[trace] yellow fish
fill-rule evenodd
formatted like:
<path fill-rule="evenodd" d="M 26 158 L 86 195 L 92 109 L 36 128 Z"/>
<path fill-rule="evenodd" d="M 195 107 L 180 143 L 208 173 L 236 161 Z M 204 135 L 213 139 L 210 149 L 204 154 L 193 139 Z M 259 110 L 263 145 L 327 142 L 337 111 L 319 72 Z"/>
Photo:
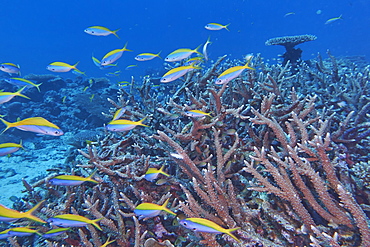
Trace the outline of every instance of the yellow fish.
<path fill-rule="evenodd" d="M 47 69 L 53 72 L 68 72 L 73 69 L 74 70 L 82 74 L 84 74 L 85 73 L 81 71 L 76 68 L 79 62 L 78 61 L 75 65 L 71 65 L 67 63 L 61 62 L 53 62 L 47 66 Z"/>
<path fill-rule="evenodd" d="M 239 227 L 231 229 L 226 229 L 211 221 L 206 219 L 200 218 L 185 218 L 187 219 L 180 220 L 180 224 L 189 229 L 190 229 L 194 231 L 204 232 L 215 233 L 223 233 L 227 234 L 234 239 L 239 242 L 241 242 L 239 239 L 234 236 L 231 232 L 232 232 L 237 230 L 241 228 Z"/>
<path fill-rule="evenodd" d="M 156 54 L 150 53 L 144 53 L 138 54 L 135 58 L 135 60 L 140 61 L 148 61 L 154 59 L 155 57 L 162 58 L 159 56 L 161 52 L 160 52 Z"/>
<path fill-rule="evenodd" d="M 22 141 L 19 144 L 15 143 L 1 143 L 0 146 L 0 156 L 10 155 L 10 154 L 15 152 L 19 150 L 21 148 L 25 149 L 23 148 Z"/>
<path fill-rule="evenodd" d="M 37 204 L 27 212 L 20 212 L 13 209 L 10 209 L 0 204 L 0 221 L 11 222 L 15 221 L 22 218 L 26 218 L 34 221 L 42 223 L 46 223 L 45 221 L 37 217 L 32 215 L 32 213 L 38 209 L 40 205 L 45 201 L 43 200 Z"/>
<path fill-rule="evenodd" d="M 342 20 L 343 19 L 341 14 L 339 17 L 332 18 L 327 20 L 325 23 L 325 24 L 329 24 L 339 20 Z"/>
<path fill-rule="evenodd" d="M 213 31 L 217 30 L 226 29 L 228 31 L 229 31 L 228 26 L 231 24 L 224 25 L 217 23 L 209 23 L 204 27 L 208 30 L 212 30 Z"/>
<path fill-rule="evenodd" d="M 120 37 L 116 34 L 120 29 L 115 30 L 111 30 L 105 27 L 99 26 L 92 26 L 87 28 L 84 31 L 85 33 L 96 36 L 107 36 L 111 34 L 115 35 L 118 39 Z"/>
<path fill-rule="evenodd" d="M 140 216 L 141 217 L 145 217 L 145 218 L 149 217 L 153 217 L 157 216 L 163 211 L 164 211 L 175 216 L 177 215 L 169 209 L 168 210 L 167 205 L 168 203 L 170 198 L 168 198 L 164 203 L 163 205 L 159 205 L 151 203 L 142 203 L 137 206 L 134 211 L 135 214 Z"/>
<path fill-rule="evenodd" d="M 102 218 L 91 220 L 83 216 L 71 214 L 64 214 L 62 215 L 57 215 L 53 217 L 48 219 L 47 222 L 52 224 L 55 225 L 63 227 L 78 227 L 85 226 L 89 224 L 91 224 L 101 231 L 102 231 L 101 227 L 96 223 L 102 219 Z"/>
<path fill-rule="evenodd" d="M 99 182 L 91 178 L 96 172 L 95 170 L 92 174 L 87 177 L 83 177 L 72 175 L 59 175 L 49 180 L 49 183 L 53 185 L 72 186 L 79 185 L 85 182 L 88 182 L 99 183 Z"/>
<path fill-rule="evenodd" d="M 184 113 L 186 114 L 186 115 L 190 117 L 199 117 L 210 116 L 211 113 L 207 113 L 199 110 L 190 110 Z"/>
<path fill-rule="evenodd" d="M 15 122 L 11 123 L 1 118 L 0 119 L 6 126 L 5 131 L 4 129 L 2 133 L 3 133 L 8 129 L 12 127 L 14 127 L 21 130 L 26 131 L 34 132 L 39 134 L 55 136 L 60 136 L 64 134 L 64 133 L 59 127 L 45 119 L 41 117 L 32 117 L 30 118 L 25 119 Z"/>
<path fill-rule="evenodd" d="M 199 69 L 201 68 L 193 65 L 195 64 L 192 64 L 188 66 L 183 66 L 177 67 L 168 71 L 166 74 L 164 74 L 160 80 L 160 82 L 165 83 L 167 83 L 175 80 L 183 76 L 187 73 L 195 69 Z"/>
<path fill-rule="evenodd" d="M 106 128 L 111 131 L 116 131 L 118 132 L 131 130 L 137 126 L 139 126 L 150 127 L 142 123 L 147 117 L 144 117 L 144 118 L 136 122 L 130 120 L 122 119 L 113 120 L 109 123 L 107 124 Z"/>
<path fill-rule="evenodd" d="M 151 182 L 157 178 L 159 174 L 162 174 L 168 177 L 169 176 L 170 176 L 169 174 L 163 171 L 164 167 L 164 164 L 160 169 L 154 168 L 148 168 L 147 172 L 146 172 L 144 177 L 146 180 Z"/>
<path fill-rule="evenodd" d="M 178 49 L 169 54 L 165 59 L 165 61 L 169 62 L 173 62 L 180 61 L 189 57 L 191 54 L 196 53 L 200 55 L 202 55 L 201 53 L 197 51 L 200 47 L 201 45 L 196 48 L 197 49 L 192 50 L 187 48 L 184 48 Z"/>
<path fill-rule="evenodd" d="M 27 87 L 25 86 L 23 87 L 19 90 L 18 91 L 13 93 L 11 92 L 0 92 L 0 104 L 6 103 L 7 102 L 14 98 L 15 96 L 19 96 L 23 97 L 27 99 L 31 99 L 30 98 L 20 93 Z"/>
<path fill-rule="evenodd" d="M 133 51 L 126 48 L 127 46 L 127 42 L 124 47 L 121 49 L 116 49 L 109 52 L 103 57 L 100 64 L 101 66 L 105 66 L 113 63 L 119 59 L 122 55 L 124 51 Z"/>
<path fill-rule="evenodd" d="M 255 70 L 255 69 L 248 66 L 248 65 L 250 61 L 249 59 L 246 64 L 243 66 L 237 66 L 230 68 L 226 70 L 217 78 L 215 83 L 218 84 L 225 84 L 237 77 L 246 69 Z"/>

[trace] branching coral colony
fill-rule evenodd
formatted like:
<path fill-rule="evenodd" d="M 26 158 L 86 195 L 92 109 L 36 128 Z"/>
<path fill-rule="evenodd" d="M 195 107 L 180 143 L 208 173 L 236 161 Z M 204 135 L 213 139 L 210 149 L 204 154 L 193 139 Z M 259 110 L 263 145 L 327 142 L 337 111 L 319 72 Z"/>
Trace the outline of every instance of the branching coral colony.
<path fill-rule="evenodd" d="M 296 65 L 294 73 L 290 72 L 291 65 L 268 65 L 258 54 L 249 65 L 261 71 L 250 71 L 221 87 L 214 84 L 214 79 L 225 69 L 245 62 L 228 60 L 223 56 L 210 68 L 189 73 L 181 85 L 165 85 L 158 88 L 152 88 L 155 78 L 146 77 L 140 85 L 132 81 L 130 91 L 121 90 L 117 100 L 108 100 L 116 107 L 106 114 L 108 122 L 117 108 L 126 107 L 125 117 L 135 121 L 148 115 L 146 123 L 150 128 L 141 127 L 130 132 L 108 133 L 100 140 L 79 151 L 71 170 L 57 170 L 48 177 L 33 184 L 24 183 L 28 193 L 24 200 L 30 202 L 16 205 L 17 210 L 24 210 L 40 200 L 47 200 L 36 216 L 45 219 L 62 214 L 77 214 L 92 219 L 100 219 L 101 231 L 90 225 L 72 229 L 57 237 L 46 240 L 39 237 L 11 237 L 7 239 L 12 246 L 100 246 L 114 239 L 110 246 L 370 246 L 370 233 L 367 216 L 364 210 L 369 209 L 369 189 L 361 184 L 351 168 L 357 163 L 365 164 L 369 159 L 369 124 L 368 120 L 370 67 L 360 67 L 349 59 L 337 59 L 329 53 L 329 59 L 324 61 L 321 57 Z M 178 220 L 186 217 L 207 219 L 225 229 L 240 228 L 232 233 L 240 243 L 227 234 L 208 233 L 204 231 L 194 232 L 179 225 Z M 94 170 L 98 171 L 93 177 L 99 184 L 85 183 L 79 186 L 64 187 L 48 185 L 48 180 L 58 174 L 72 173 L 86 177 Z M 177 213 L 178 218 L 168 214 L 141 219 L 134 213 L 134 209 L 143 202 L 161 205 L 170 198 L 169 210 Z M 152 183 L 144 179 L 146 172 L 150 166 L 158 169 L 163 165 L 169 176 Z M 190 110 L 198 110 L 212 114 L 199 118 L 190 117 L 185 113 Z M 40 224 L 36 229 L 49 230 Z M 132 97 L 137 92 L 142 98 Z M 27 221 L 18 224 L 28 226 Z"/>

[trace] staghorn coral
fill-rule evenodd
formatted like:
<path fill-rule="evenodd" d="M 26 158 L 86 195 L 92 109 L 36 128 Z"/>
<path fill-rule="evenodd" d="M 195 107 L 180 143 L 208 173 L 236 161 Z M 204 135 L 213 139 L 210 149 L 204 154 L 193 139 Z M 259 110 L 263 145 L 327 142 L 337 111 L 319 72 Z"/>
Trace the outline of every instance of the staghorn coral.
<path fill-rule="evenodd" d="M 344 59 L 330 58 L 326 61 L 314 60 L 309 63 L 302 62 L 293 73 L 290 63 L 283 65 L 267 65 L 257 55 L 250 66 L 263 68 L 260 72 L 252 71 L 222 87 L 215 86 L 212 81 L 221 71 L 237 62 L 221 57 L 218 64 L 212 67 L 212 73 L 193 75 L 181 81 L 177 91 L 167 85 L 158 90 L 151 90 L 150 84 L 154 78 L 146 77 L 142 84 L 133 81 L 130 93 L 121 88 L 116 100 L 110 100 L 114 108 L 109 110 L 105 108 L 105 116 L 110 117 L 117 108 L 126 107 L 125 117 L 132 120 L 148 116 L 147 123 L 151 128 L 136 129 L 127 133 L 106 133 L 96 144 L 81 148 L 71 174 L 87 176 L 96 169 L 97 173 L 93 178 L 99 181 L 98 185 L 86 184 L 76 187 L 66 188 L 49 186 L 46 178 L 32 185 L 24 181 L 28 194 L 24 199 L 33 202 L 48 199 L 38 216 L 46 218 L 63 213 L 76 213 L 91 218 L 101 218 L 102 233 L 90 226 L 66 232 L 67 238 L 48 240 L 15 238 L 8 240 L 14 245 L 38 245 L 41 241 L 60 246 L 81 243 L 85 246 L 101 246 L 108 238 L 117 240 L 110 246 L 142 246 L 146 243 L 166 242 L 176 246 L 269 246 L 369 246 L 367 216 L 360 207 L 369 205 L 369 197 L 359 198 L 364 188 L 354 185 L 349 175 L 351 168 L 350 160 L 360 161 L 368 159 L 366 131 L 365 124 L 368 120 L 366 93 L 368 89 L 368 68 L 359 68 L 355 71 L 344 69 L 353 65 Z M 196 234 L 175 224 L 176 219 L 169 215 L 140 220 L 132 213 L 135 206 L 143 202 L 162 203 L 170 197 L 170 208 L 180 216 L 206 218 L 226 228 L 242 227 L 234 233 L 241 241 L 241 245 L 227 235 L 204 233 Z M 148 167 L 162 167 L 172 176 L 162 185 L 156 185 L 143 179 Z M 195 119 L 187 117 L 184 111 L 195 109 L 212 112 L 211 117 Z M 361 94 L 362 101 L 355 102 L 339 93 L 339 89 L 347 87 L 347 95 Z M 365 137 L 357 139 L 356 146 L 340 140 L 352 140 L 357 134 Z M 343 110 L 336 97 L 346 102 L 350 109 Z M 25 209 L 26 205 L 18 204 L 17 210 Z M 133 97 L 133 94 L 140 95 L 140 99 Z M 340 85 L 333 86 L 334 81 Z"/>

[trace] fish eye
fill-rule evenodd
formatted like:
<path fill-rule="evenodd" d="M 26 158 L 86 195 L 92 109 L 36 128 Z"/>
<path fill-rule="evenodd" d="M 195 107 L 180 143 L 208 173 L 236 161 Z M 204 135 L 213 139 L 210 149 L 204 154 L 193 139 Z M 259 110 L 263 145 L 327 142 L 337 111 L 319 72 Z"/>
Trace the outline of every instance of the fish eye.
<path fill-rule="evenodd" d="M 186 226 L 188 224 L 185 222 L 183 222 L 183 225 Z"/>
<path fill-rule="evenodd" d="M 195 231 L 198 229 L 194 227 L 192 230 Z"/>
<path fill-rule="evenodd" d="M 166 79 L 164 78 L 161 80 L 166 81 Z"/>

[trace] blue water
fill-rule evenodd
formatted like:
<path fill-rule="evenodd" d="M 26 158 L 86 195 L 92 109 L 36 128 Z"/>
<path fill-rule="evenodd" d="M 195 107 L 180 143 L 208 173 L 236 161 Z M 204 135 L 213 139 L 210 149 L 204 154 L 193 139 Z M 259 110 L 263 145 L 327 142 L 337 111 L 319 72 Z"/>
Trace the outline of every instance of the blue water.
<path fill-rule="evenodd" d="M 319 52 L 324 54 L 329 48 L 334 56 L 366 55 L 369 59 L 370 2 L 365 0 L 288 1 L 277 1 L 273 0 L 263 1 L 225 1 L 221 0 L 181 1 L 173 0 L 147 1 L 89 1 L 85 0 L 73 1 L 24 1 L 17 0 L 4 2 L 1 7 L 1 19 L 0 62 L 12 62 L 21 66 L 22 74 L 35 73 L 39 74 L 52 73 L 45 69 L 50 62 L 61 61 L 73 64 L 80 60 L 78 68 L 90 76 L 103 76 L 107 71 L 101 71 L 92 62 L 91 57 L 92 53 L 99 59 L 111 50 L 122 47 L 128 41 L 128 48 L 134 52 L 126 52 L 118 62 L 122 73 L 120 79 L 128 80 L 132 74 L 136 77 L 146 74 L 149 69 L 162 70 L 164 62 L 158 59 L 148 62 L 138 62 L 133 59 L 138 54 L 144 52 L 160 52 L 164 56 L 178 48 L 194 48 L 206 41 L 209 35 L 213 42 L 209 50 L 211 60 L 227 53 L 234 58 L 240 58 L 249 53 L 261 53 L 264 58 L 275 58 L 284 52 L 283 47 L 276 46 L 270 47 L 264 44 L 267 39 L 278 36 L 308 34 L 316 35 L 318 40 L 300 45 L 303 52 L 303 59 L 313 58 Z M 99 25 L 114 29 L 122 28 L 118 33 L 121 39 L 111 36 L 103 37 L 91 36 L 82 31 L 92 25 Z M 230 24 L 229 30 L 213 31 L 205 30 L 204 25 L 210 22 Z M 343 19 L 327 25 L 323 24 L 329 19 L 342 15 Z M 140 66 L 129 71 L 124 70 L 126 65 L 136 64 Z M 61 76 L 65 77 L 74 77 L 70 72 Z M 289 11 L 296 14 L 284 17 Z"/>

